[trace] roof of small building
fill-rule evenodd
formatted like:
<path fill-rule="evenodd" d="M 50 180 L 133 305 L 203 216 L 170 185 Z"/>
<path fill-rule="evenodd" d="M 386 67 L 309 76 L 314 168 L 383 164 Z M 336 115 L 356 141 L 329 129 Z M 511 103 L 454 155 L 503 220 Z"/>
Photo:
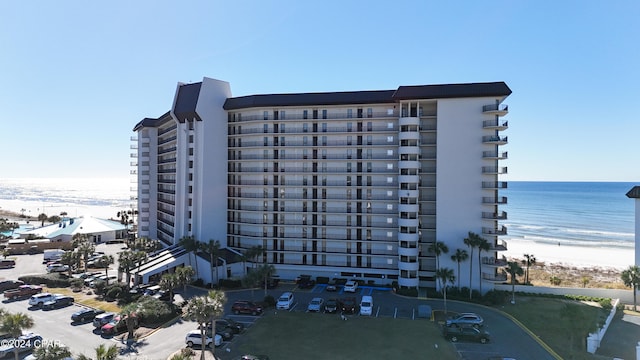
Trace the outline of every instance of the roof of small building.
<path fill-rule="evenodd" d="M 640 198 L 640 186 L 635 186 L 625 194 L 627 195 L 626 196 L 630 198 Z"/>
<path fill-rule="evenodd" d="M 118 221 L 96 218 L 88 216 L 87 217 L 67 218 L 63 218 L 60 222 L 31 230 L 23 233 L 23 236 L 27 236 L 30 234 L 47 238 L 54 238 L 61 235 L 70 235 L 72 236 L 78 233 L 82 234 L 101 233 L 112 231 L 116 231 L 125 230 L 127 227 Z"/>

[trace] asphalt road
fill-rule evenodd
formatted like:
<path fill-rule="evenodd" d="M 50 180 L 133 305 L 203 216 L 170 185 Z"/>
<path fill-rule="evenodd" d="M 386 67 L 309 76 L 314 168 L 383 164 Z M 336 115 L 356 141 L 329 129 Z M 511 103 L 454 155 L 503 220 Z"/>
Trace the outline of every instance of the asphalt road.
<path fill-rule="evenodd" d="M 42 335 L 45 340 L 61 342 L 70 347 L 73 352 L 93 356 L 98 345 L 103 344 L 117 344 L 121 351 L 121 359 L 164 360 L 171 354 L 185 346 L 184 336 L 188 331 L 198 328 L 194 322 L 179 320 L 162 328 L 133 345 L 128 347 L 114 339 L 103 338 L 98 334 L 93 333 L 93 327 L 90 323 L 79 325 L 71 325 L 70 316 L 80 308 L 76 305 L 50 311 L 29 308 L 26 300 L 11 302 L 2 301 L 1 306 L 12 312 L 18 311 L 27 313 L 35 319 L 35 326 L 30 330 Z M 459 354 L 461 359 L 472 360 L 483 360 L 491 356 L 508 356 L 520 360 L 554 360 L 552 356 L 524 330 L 494 309 L 462 302 L 448 301 L 447 306 L 449 312 L 474 312 L 480 314 L 485 320 L 485 326 L 492 336 L 492 342 L 485 344 L 460 342 L 452 345 Z M 335 297 L 355 296 L 358 303 L 363 295 L 372 295 L 374 300 L 373 317 L 379 317 L 413 319 L 417 321 L 428 321 L 417 317 L 419 305 L 430 305 L 433 310 L 444 310 L 443 300 L 419 299 L 401 297 L 385 289 L 362 287 L 354 294 L 344 294 L 341 288 L 336 292 L 326 292 L 322 286 L 301 290 L 291 283 L 282 283 L 277 289 L 270 289 L 267 293 L 277 298 L 283 291 L 293 291 L 295 298 L 294 304 L 290 310 L 305 312 L 309 301 L 314 297 L 330 298 Z M 43 273 L 46 266 L 42 264 L 42 254 L 17 256 L 16 268 L 12 269 L 0 270 L 0 277 L 17 279 L 20 274 Z M 230 314 L 230 307 L 235 300 L 244 299 L 260 301 L 264 298 L 264 289 L 227 291 L 226 314 Z M 224 360 L 235 357 L 232 340 L 216 350 L 217 355 Z M 96 250 L 115 255 L 122 245 L 99 245 Z M 189 297 L 207 292 L 190 286 L 186 294 L 181 294 L 181 288 L 178 292 L 180 296 Z M 250 327 L 255 318 L 250 316 L 230 316 Z"/>

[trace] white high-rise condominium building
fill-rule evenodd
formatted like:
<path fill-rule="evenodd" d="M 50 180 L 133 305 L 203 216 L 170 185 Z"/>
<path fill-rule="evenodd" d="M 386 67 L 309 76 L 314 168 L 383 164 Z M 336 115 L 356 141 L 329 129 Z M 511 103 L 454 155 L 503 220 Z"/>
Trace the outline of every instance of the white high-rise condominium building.
<path fill-rule="evenodd" d="M 508 201 L 498 193 L 508 185 L 499 178 L 507 170 L 498 163 L 508 156 L 504 153 L 507 106 L 502 103 L 512 92 L 504 82 L 406 86 L 391 90 L 313 93 L 267 94 L 232 97 L 229 83 L 204 77 L 202 82 L 178 85 L 171 110 L 158 118 L 145 118 L 133 128 L 138 134 L 138 234 L 173 244 L 186 235 L 201 241 L 219 240 L 223 246 L 240 252 L 259 245 L 265 250 L 259 261 L 274 265 L 282 278 L 293 278 L 300 274 L 369 280 L 409 287 L 436 287 L 436 256 L 430 247 L 437 241 L 446 244 L 450 252 L 438 256 L 439 266 L 452 269 L 463 285 L 489 291 L 491 283 L 506 281 L 501 253 L 507 245 L 500 237 L 507 231 L 499 222 L 507 217 L 500 207 Z M 481 252 L 464 244 L 471 231 L 489 242 Z M 473 269 L 469 272 L 470 258 L 458 265 L 451 257 L 460 248 L 473 253 Z"/>

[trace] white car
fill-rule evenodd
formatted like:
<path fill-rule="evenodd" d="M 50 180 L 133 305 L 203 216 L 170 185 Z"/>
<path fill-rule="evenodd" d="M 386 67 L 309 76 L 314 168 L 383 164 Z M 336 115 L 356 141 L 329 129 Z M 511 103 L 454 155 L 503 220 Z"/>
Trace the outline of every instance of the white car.
<path fill-rule="evenodd" d="M 29 300 L 28 304 L 31 306 L 36 306 L 40 307 L 45 303 L 51 301 L 55 301 L 56 297 L 58 296 L 62 296 L 61 294 L 41 293 L 39 294 L 33 295 Z"/>
<path fill-rule="evenodd" d="M 322 308 L 324 301 L 322 298 L 316 297 L 318 298 L 314 298 L 309 302 L 307 311 L 308 310 L 310 312 L 320 312 Z"/>
<path fill-rule="evenodd" d="M 366 296 L 362 296 L 362 299 L 360 305 L 360 315 L 367 316 L 368 316 L 372 315 L 373 307 L 373 300 L 372 296 L 370 296 L 364 295 Z"/>
<path fill-rule="evenodd" d="M 60 264 L 51 264 L 47 266 L 47 272 L 51 273 L 54 272 L 64 272 L 69 270 L 69 266 L 68 265 Z"/>
<path fill-rule="evenodd" d="M 202 346 L 202 336 L 199 330 L 193 330 L 188 332 L 185 338 L 185 342 L 189 348 L 193 346 L 193 345 L 197 345 Z M 215 347 L 222 345 L 222 336 L 218 334 L 215 335 L 215 340 L 205 334 L 205 340 L 206 342 L 205 347 L 210 347 L 213 342 Z"/>
<path fill-rule="evenodd" d="M 289 292 L 284 292 L 278 299 L 276 306 L 277 309 L 289 310 L 293 304 L 294 300 L 294 297 L 293 293 Z"/>
<path fill-rule="evenodd" d="M 346 282 L 344 286 L 344 292 L 348 292 L 355 293 L 357 290 L 358 286 L 358 282 L 351 280 L 350 280 Z"/>

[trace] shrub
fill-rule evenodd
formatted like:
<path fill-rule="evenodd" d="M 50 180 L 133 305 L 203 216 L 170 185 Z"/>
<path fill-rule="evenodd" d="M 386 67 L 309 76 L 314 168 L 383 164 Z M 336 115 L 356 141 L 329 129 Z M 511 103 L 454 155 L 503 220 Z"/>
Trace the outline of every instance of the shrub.
<path fill-rule="evenodd" d="M 483 296 L 482 301 L 484 304 L 491 305 L 498 305 L 506 303 L 508 301 L 510 294 L 508 291 L 500 290 L 490 290 Z"/>
<path fill-rule="evenodd" d="M 192 284 L 194 286 L 199 287 L 203 287 L 204 283 L 205 282 L 201 279 L 199 278 L 195 280 Z"/>
<path fill-rule="evenodd" d="M 18 277 L 18 280 L 22 281 L 26 284 L 32 284 L 37 285 L 44 284 L 48 287 L 70 287 L 70 279 L 65 275 L 61 276 L 61 273 L 47 273 L 49 274 L 26 275 Z"/>
<path fill-rule="evenodd" d="M 405 287 L 401 287 L 396 289 L 397 294 L 405 296 L 413 297 L 417 297 L 418 295 L 418 289 L 414 287 L 409 287 L 411 288 Z"/>
<path fill-rule="evenodd" d="M 276 303 L 276 299 L 271 295 L 266 295 L 263 300 L 265 307 L 275 307 Z"/>
<path fill-rule="evenodd" d="M 118 298 L 121 293 L 122 293 L 122 289 L 119 287 L 111 287 L 107 290 L 106 291 L 106 297 L 109 299 L 114 299 Z"/>
<path fill-rule="evenodd" d="M 232 289 L 241 288 L 242 286 L 242 281 L 238 279 L 220 279 L 219 283 L 221 288 Z"/>
<path fill-rule="evenodd" d="M 167 321 L 177 315 L 177 309 L 173 305 L 150 296 L 142 296 L 135 304 L 136 311 L 140 313 L 143 323 L 147 325 L 156 325 Z"/>

